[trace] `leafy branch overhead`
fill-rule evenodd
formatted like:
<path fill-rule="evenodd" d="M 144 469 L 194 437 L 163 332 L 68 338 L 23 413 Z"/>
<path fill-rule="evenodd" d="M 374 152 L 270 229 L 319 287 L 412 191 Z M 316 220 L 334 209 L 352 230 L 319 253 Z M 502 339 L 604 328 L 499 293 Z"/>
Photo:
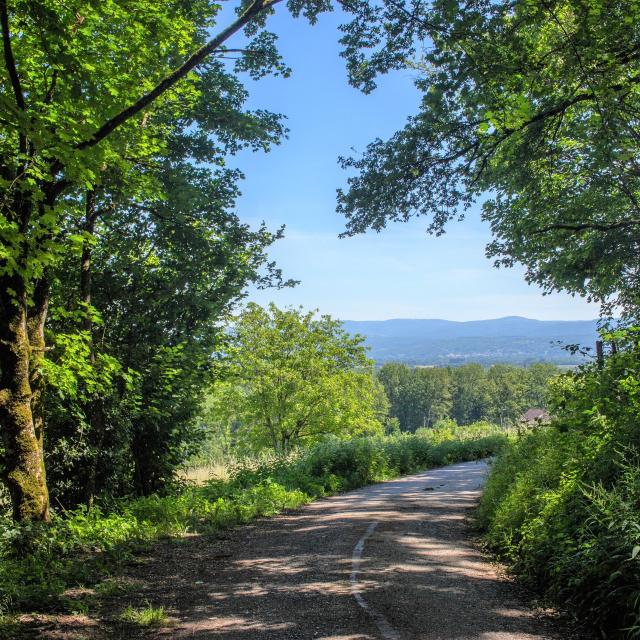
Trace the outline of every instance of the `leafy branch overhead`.
<path fill-rule="evenodd" d="M 348 3 L 359 18 L 344 27 L 343 41 L 352 83 L 367 92 L 374 89 L 376 76 L 398 68 L 412 68 L 418 75 L 417 86 L 423 94 L 420 109 L 389 141 L 375 140 L 361 157 L 342 159 L 343 166 L 354 171 L 347 190 L 339 192 L 339 210 L 347 217 L 346 235 L 383 229 L 389 221 L 406 220 L 415 215 L 427 216 L 431 233 L 443 234 L 447 222 L 458 217 L 478 200 L 483 202 L 483 218 L 490 223 L 495 239 L 487 249 L 498 265 L 525 264 L 528 280 L 542 285 L 546 290 L 563 289 L 602 301 L 616 301 L 628 309 L 637 305 L 640 286 L 637 275 L 640 180 L 637 119 L 640 107 L 640 8 L 636 2 L 564 1 L 518 2 L 407 2 L 396 0 L 373 6 L 366 2 Z"/>

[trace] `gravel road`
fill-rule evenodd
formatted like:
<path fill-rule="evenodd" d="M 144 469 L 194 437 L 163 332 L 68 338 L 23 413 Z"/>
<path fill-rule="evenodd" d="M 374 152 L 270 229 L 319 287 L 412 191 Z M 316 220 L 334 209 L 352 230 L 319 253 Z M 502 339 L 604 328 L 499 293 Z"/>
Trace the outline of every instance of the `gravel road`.
<path fill-rule="evenodd" d="M 512 586 L 470 542 L 466 519 L 477 501 L 486 472 L 485 462 L 459 464 L 380 484 L 313 503 L 293 513 L 260 521 L 233 531 L 227 540 L 211 542 L 197 537 L 182 544 L 165 546 L 138 576 L 148 585 L 143 596 L 155 605 L 162 604 L 174 618 L 173 626 L 156 632 L 154 637 L 237 640 L 306 639 L 333 640 L 509 640 L 556 639 L 564 637 L 554 632 L 551 621 L 530 611 L 519 599 Z"/>

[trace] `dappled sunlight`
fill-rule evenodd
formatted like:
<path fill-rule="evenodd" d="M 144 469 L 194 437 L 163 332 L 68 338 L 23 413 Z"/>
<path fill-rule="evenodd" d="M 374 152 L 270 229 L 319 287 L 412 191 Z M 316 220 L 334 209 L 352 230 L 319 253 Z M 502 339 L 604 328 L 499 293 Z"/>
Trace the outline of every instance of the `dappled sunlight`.
<path fill-rule="evenodd" d="M 200 619 L 194 622 L 184 623 L 173 629 L 167 630 L 159 635 L 173 638 L 209 632 L 213 635 L 224 634 L 228 632 L 256 633 L 267 632 L 285 632 L 294 626 L 292 623 L 266 623 L 238 616 L 216 616 L 214 617 Z"/>
<path fill-rule="evenodd" d="M 317 640 L 371 640 L 372 636 L 359 634 L 352 634 L 344 635 L 342 634 L 338 635 L 332 634 L 330 635 L 323 635 L 318 637 Z"/>
<path fill-rule="evenodd" d="M 502 632 L 490 632 L 482 633 L 479 637 L 478 635 L 479 640 L 512 640 L 514 636 L 509 632 Z M 540 636 L 524 633 L 525 634 L 520 633 L 518 636 L 518 640 L 539 640 Z"/>
<path fill-rule="evenodd" d="M 82 640 L 92 636 L 98 628 L 98 622 L 86 615 L 80 614 L 59 615 L 55 616 L 44 614 L 21 615 L 17 619 L 23 629 L 29 629 L 32 636 L 46 640 Z M 0 625 L 0 638 L 3 630 Z M 8 639 L 13 635 L 7 635 Z"/>
<path fill-rule="evenodd" d="M 258 521 L 240 529 L 228 540 L 191 539 L 183 545 L 168 547 L 161 563 L 150 572 L 144 597 L 170 611 L 180 611 L 180 620 L 172 629 L 156 633 L 158 637 L 237 640 L 313 640 L 379 640 L 383 638 L 450 640 L 547 639 L 553 637 L 542 632 L 527 635 L 535 625 L 526 609 L 514 601 L 492 567 L 467 541 L 465 519 L 479 496 L 478 486 L 484 476 L 484 465 L 472 463 L 453 466 L 373 486 L 304 506 L 300 511 Z M 154 581 L 166 586 L 161 590 L 154 587 Z M 360 556 L 353 551 L 360 543 Z M 185 566 L 186 556 L 193 564 Z"/>
<path fill-rule="evenodd" d="M 262 558 L 247 560 L 236 561 L 235 563 L 240 569 L 245 568 L 249 568 L 260 571 L 265 574 L 292 575 L 305 572 L 305 562 L 301 559 L 294 559 L 290 557 L 284 558 L 268 557 L 270 558 Z"/>

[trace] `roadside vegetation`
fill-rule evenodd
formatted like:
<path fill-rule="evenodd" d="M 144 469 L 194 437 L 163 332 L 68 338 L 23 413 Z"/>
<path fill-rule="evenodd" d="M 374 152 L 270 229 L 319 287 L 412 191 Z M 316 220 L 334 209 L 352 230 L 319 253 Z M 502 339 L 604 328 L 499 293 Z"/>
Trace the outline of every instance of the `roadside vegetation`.
<path fill-rule="evenodd" d="M 626 350 L 610 355 L 601 366 L 595 364 L 554 381 L 551 402 L 554 419 L 551 425 L 539 427 L 509 442 L 498 457 L 488 482 L 478 514 L 488 545 L 510 563 L 516 574 L 550 603 L 570 613 L 581 623 L 598 630 L 605 637 L 640 637 L 640 431 L 637 426 L 640 413 L 640 351 L 635 333 Z"/>
<path fill-rule="evenodd" d="M 271 454 L 260 459 L 246 459 L 227 468 L 226 479 L 211 479 L 198 485 L 184 483 L 163 495 L 118 500 L 104 507 L 95 506 L 89 511 L 84 505 L 70 511 L 54 513 L 49 524 L 16 524 L 7 516 L 0 519 L 0 599 L 5 611 L 73 611 L 77 604 L 64 595 L 69 588 L 92 587 L 100 591 L 108 588 L 110 577 L 160 538 L 177 537 L 195 533 L 211 535 L 261 516 L 270 516 L 321 497 L 440 465 L 494 456 L 506 442 L 506 436 L 493 425 L 480 424 L 464 429 L 423 430 L 419 433 L 384 437 L 362 437 L 344 441 L 331 439 L 306 450 L 298 450 L 285 457 Z M 127 610 L 123 615 L 156 624 L 160 614 Z"/>

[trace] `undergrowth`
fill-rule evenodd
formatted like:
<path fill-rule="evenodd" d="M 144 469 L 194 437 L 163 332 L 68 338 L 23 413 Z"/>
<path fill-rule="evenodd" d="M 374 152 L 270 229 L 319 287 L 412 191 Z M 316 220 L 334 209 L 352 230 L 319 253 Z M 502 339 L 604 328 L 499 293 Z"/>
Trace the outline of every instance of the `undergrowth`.
<path fill-rule="evenodd" d="M 195 533 L 212 534 L 254 519 L 297 507 L 316 498 L 440 465 L 483 458 L 494 455 L 506 441 L 506 436 L 486 429 L 466 432 L 460 430 L 454 435 L 438 432 L 370 439 L 362 438 L 349 441 L 330 441 L 281 459 L 246 462 L 231 468 L 227 480 L 212 480 L 200 486 L 183 486 L 172 495 L 144 497 L 112 504 L 110 509 L 95 507 L 89 510 L 82 508 L 53 515 L 50 525 L 18 525 L 7 518 L 0 518 L 0 599 L 6 610 L 59 610 L 65 606 L 64 591 L 70 587 L 94 585 L 115 572 L 125 562 L 130 561 L 160 538 Z"/>
<path fill-rule="evenodd" d="M 578 620 L 609 638 L 640 638 L 640 358 L 637 351 L 627 351 L 608 358 L 604 367 L 594 366 L 561 378 L 555 389 L 554 411 L 557 417 L 551 426 L 539 428 L 507 444 L 495 463 L 481 502 L 478 515 L 489 545 L 510 563 L 516 574 L 551 603 L 569 612 Z"/>

